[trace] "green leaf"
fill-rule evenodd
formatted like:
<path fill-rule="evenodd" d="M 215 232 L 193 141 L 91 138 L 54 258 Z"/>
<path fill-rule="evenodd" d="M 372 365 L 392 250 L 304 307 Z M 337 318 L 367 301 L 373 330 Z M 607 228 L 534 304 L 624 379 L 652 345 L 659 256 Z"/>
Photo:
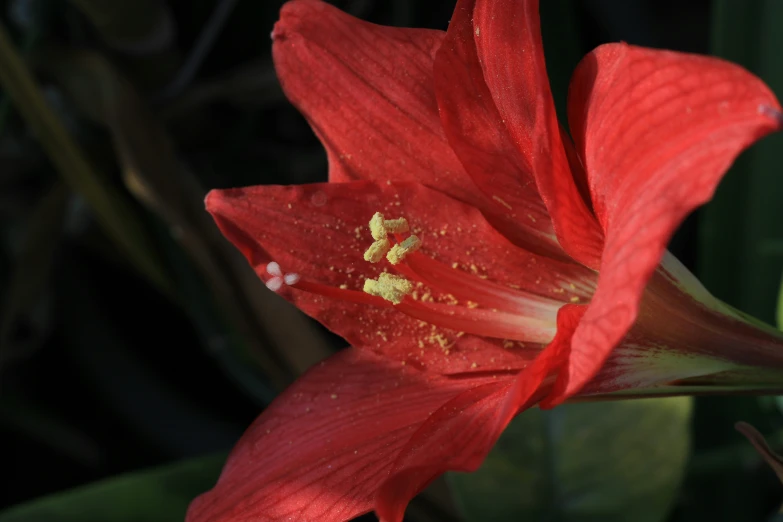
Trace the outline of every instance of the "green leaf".
<path fill-rule="evenodd" d="M 697 273 L 706 286 L 719 298 L 740 309 L 769 323 L 773 323 L 778 286 L 783 265 L 783 204 L 783 179 L 780 175 L 780 151 L 783 147 L 783 134 L 777 133 L 754 145 L 738 159 L 719 187 L 712 202 L 705 207 L 701 216 L 700 259 Z M 746 2 L 731 0 L 714 0 L 713 53 L 742 65 L 765 81 L 780 96 L 783 92 L 783 75 L 778 52 L 783 46 L 783 31 L 779 30 L 783 17 L 783 3 L 776 0 L 761 0 Z"/>
<path fill-rule="evenodd" d="M 227 455 L 221 453 L 158 468 L 131 473 L 39 499 L 10 509 L 0 514 L 0 522 L 183 522 L 188 503 L 196 496 L 213 486 Z"/>
<path fill-rule="evenodd" d="M 519 521 L 523 520 L 592 521 L 613 522 L 617 521 L 654 522 L 663 520 L 671 506 L 682 478 L 689 451 L 689 428 L 692 402 L 689 397 L 565 405 L 548 411 L 530 410 L 513 421 L 480 469 L 472 474 L 450 474 L 449 479 L 467 521 Z"/>

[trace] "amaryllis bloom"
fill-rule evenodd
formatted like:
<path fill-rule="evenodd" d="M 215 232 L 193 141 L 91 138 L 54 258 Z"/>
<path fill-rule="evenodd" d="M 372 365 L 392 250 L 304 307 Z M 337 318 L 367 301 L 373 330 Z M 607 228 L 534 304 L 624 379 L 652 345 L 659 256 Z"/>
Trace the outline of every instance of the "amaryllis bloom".
<path fill-rule="evenodd" d="M 752 324 L 713 297 L 665 249 L 682 218 L 709 198 L 733 159 L 752 142 L 781 127 L 780 104 L 762 81 L 736 65 L 714 58 L 618 44 L 602 45 L 584 58 L 572 75 L 568 105 L 569 134 L 558 124 L 545 68 L 536 0 L 459 0 L 447 32 L 386 27 L 362 22 L 319 0 L 296 0 L 285 5 L 272 34 L 274 62 L 285 93 L 307 118 L 329 154 L 329 182 L 295 186 L 263 186 L 211 191 L 205 203 L 225 236 L 244 254 L 268 287 L 347 340 L 350 347 L 307 372 L 264 412 L 235 447 L 215 488 L 193 501 L 187 521 L 343 521 L 374 509 L 382 521 L 399 522 L 410 499 L 445 470 L 475 470 L 513 416 L 536 403 L 549 408 L 570 398 L 780 389 L 783 382 L 783 342 L 772 330 Z"/>

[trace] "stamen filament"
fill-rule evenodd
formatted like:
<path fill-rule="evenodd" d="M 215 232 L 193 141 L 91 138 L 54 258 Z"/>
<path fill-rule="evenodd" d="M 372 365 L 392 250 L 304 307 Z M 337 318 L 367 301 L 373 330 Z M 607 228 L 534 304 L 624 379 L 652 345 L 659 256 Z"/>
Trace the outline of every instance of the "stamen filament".
<path fill-rule="evenodd" d="M 434 303 L 423 303 L 406 299 L 396 305 L 382 298 L 371 295 L 361 291 L 341 289 L 315 282 L 300 280 L 294 288 L 330 298 L 361 304 L 395 309 L 409 316 L 436 326 L 475 335 L 503 339 L 546 344 L 552 340 L 556 332 L 556 322 L 543 320 L 507 312 L 484 309 L 477 309 Z"/>
<path fill-rule="evenodd" d="M 418 280 L 439 291 L 453 295 L 456 299 L 473 301 L 484 307 L 502 310 L 517 315 L 556 322 L 557 310 L 564 304 L 562 302 L 527 292 L 510 288 L 449 267 L 422 254 L 414 254 L 406 258 L 406 263 L 394 266 L 398 271 L 412 280 Z"/>
<path fill-rule="evenodd" d="M 333 299 L 368 305 L 384 307 L 390 307 L 395 306 L 390 302 L 379 297 L 373 296 L 362 291 L 342 289 L 327 285 L 310 281 L 300 280 L 294 288 L 325 297 Z"/>
<path fill-rule="evenodd" d="M 511 313 L 485 309 L 469 309 L 464 307 L 430 303 L 405 301 L 397 305 L 396 309 L 412 317 L 440 327 L 486 337 L 546 344 L 554 338 L 556 331 L 556 323 L 544 320 L 535 319 Z"/>

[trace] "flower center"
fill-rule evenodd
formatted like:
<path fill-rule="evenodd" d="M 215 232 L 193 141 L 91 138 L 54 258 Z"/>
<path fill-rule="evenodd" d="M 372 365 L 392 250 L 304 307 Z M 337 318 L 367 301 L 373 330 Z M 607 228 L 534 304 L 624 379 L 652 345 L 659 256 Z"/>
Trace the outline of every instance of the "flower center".
<path fill-rule="evenodd" d="M 405 218 L 387 220 L 378 212 L 370 220 L 369 227 L 374 241 L 363 256 L 367 262 L 379 263 L 385 254 L 387 260 L 401 276 L 384 272 L 376 279 L 366 279 L 364 286 L 365 293 L 388 300 L 403 313 L 435 325 L 484 336 L 533 342 L 547 343 L 555 336 L 556 317 L 560 302 L 513 289 L 461 271 L 416 252 L 423 244 L 415 234 L 404 238 L 402 234 L 411 230 Z M 420 295 L 414 291 L 412 280 L 449 296 L 452 302 L 446 304 L 433 302 L 424 294 Z"/>
<path fill-rule="evenodd" d="M 407 220 L 403 218 L 385 220 L 381 213 L 376 212 L 369 223 L 371 234 L 375 241 L 364 254 L 364 259 L 372 263 L 378 263 L 384 255 L 392 265 L 398 264 L 404 259 L 406 255 L 419 249 L 422 241 L 415 235 L 411 235 L 400 243 L 393 245 L 388 238 L 388 234 L 401 234 L 410 230 Z M 371 290 L 364 289 L 369 293 L 381 297 L 385 296 L 373 292 L 380 287 L 376 285 L 370 285 Z M 400 303 L 395 299 L 387 299 L 398 304 Z"/>

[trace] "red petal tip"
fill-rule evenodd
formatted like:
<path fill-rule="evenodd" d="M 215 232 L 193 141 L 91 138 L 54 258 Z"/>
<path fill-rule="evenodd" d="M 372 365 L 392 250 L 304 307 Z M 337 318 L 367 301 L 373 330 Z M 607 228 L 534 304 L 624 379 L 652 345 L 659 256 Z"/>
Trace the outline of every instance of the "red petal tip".
<path fill-rule="evenodd" d="M 204 202 L 206 210 L 210 213 L 214 213 L 218 205 L 218 201 L 220 197 L 217 190 L 214 189 L 209 191 L 205 197 Z"/>
<path fill-rule="evenodd" d="M 214 215 L 219 214 L 224 214 L 227 207 L 235 206 L 235 202 L 242 193 L 242 189 L 214 189 L 209 191 L 205 197 L 204 203 L 206 209 L 209 213 Z"/>
<path fill-rule="evenodd" d="M 783 113 L 779 110 L 773 107 L 763 104 L 759 105 L 758 112 L 775 120 L 776 120 L 777 124 L 778 130 L 783 130 Z"/>
<path fill-rule="evenodd" d="M 279 21 L 274 24 L 274 25 L 270 35 L 273 42 L 280 42 L 285 40 L 287 35 L 286 36 L 285 30 L 282 26 L 281 22 Z"/>
<path fill-rule="evenodd" d="M 330 5 L 318 0 L 289 0 L 283 4 L 280 10 L 280 18 L 274 25 L 270 36 L 273 42 L 282 42 L 289 38 L 293 33 L 297 33 L 302 26 L 305 19 L 319 17 L 324 11 L 329 9 Z M 331 9 L 336 11 L 336 7 Z"/>

